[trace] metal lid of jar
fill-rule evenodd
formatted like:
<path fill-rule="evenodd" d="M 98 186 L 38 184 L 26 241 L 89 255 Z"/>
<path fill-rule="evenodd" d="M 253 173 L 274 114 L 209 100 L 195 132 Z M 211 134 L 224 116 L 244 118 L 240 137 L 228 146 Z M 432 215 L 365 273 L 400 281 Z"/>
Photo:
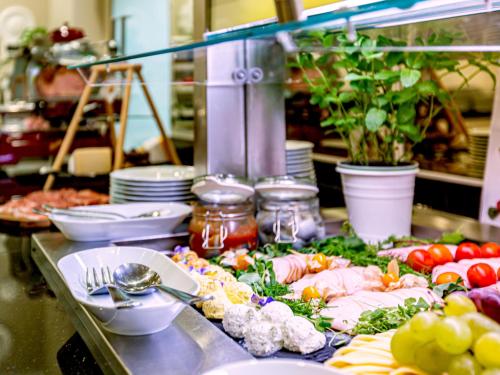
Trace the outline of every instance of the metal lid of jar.
<path fill-rule="evenodd" d="M 301 178 L 289 176 L 279 176 L 275 177 L 268 177 L 260 179 L 255 186 L 255 189 L 258 194 L 265 199 L 286 200 L 300 200 L 312 198 L 316 196 L 319 190 L 313 181 L 307 178 Z"/>
<path fill-rule="evenodd" d="M 208 175 L 195 178 L 191 190 L 198 198 L 206 202 L 225 204 L 231 204 L 244 202 L 254 195 L 255 191 L 249 182 L 243 178 L 228 174 L 216 174 L 212 175 Z"/>

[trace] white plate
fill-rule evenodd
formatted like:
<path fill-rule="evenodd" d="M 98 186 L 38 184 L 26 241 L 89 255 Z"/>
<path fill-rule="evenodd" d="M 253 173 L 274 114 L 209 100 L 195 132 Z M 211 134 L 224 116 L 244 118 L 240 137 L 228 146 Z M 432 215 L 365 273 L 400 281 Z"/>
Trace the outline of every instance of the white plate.
<path fill-rule="evenodd" d="M 310 142 L 306 141 L 288 140 L 286 142 L 286 149 L 288 153 L 288 151 L 305 150 L 309 150 L 314 148 L 314 144 Z"/>
<path fill-rule="evenodd" d="M 162 197 L 156 196 L 136 196 L 125 194 L 127 195 L 113 192 L 111 196 L 115 198 L 129 200 L 127 201 L 146 202 L 171 202 L 184 201 L 196 198 L 192 193 L 182 195 Z"/>
<path fill-rule="evenodd" d="M 117 180 L 112 178 L 110 181 L 112 185 L 113 184 L 130 187 L 141 188 L 151 188 L 155 189 L 162 188 L 174 188 L 172 189 L 191 187 L 193 183 L 193 180 L 181 181 L 159 182 L 143 182 L 127 181 Z"/>
<path fill-rule="evenodd" d="M 204 375 L 287 375 L 340 375 L 341 373 L 330 368 L 310 361 L 306 361 L 287 359 L 271 359 L 267 360 L 250 360 L 231 363 L 221 366 L 208 372 L 205 372 Z"/>
<path fill-rule="evenodd" d="M 177 192 L 190 191 L 192 185 L 190 184 L 179 185 L 173 186 L 169 185 L 163 186 L 153 186 L 149 185 L 141 186 L 136 186 L 125 184 L 118 183 L 114 181 L 111 181 L 110 188 L 116 188 L 122 190 L 141 192 Z"/>
<path fill-rule="evenodd" d="M 36 25 L 33 13 L 29 8 L 22 6 L 11 6 L 4 9 L 0 14 L 0 29 L 1 37 L 5 45 L 18 42 L 20 37 L 25 29 L 33 28 Z"/>
<path fill-rule="evenodd" d="M 172 233 L 175 228 L 191 213 L 191 206 L 179 203 L 132 203 L 130 204 L 117 204 L 76 207 L 71 209 L 91 210 L 103 212 L 112 212 L 124 215 L 129 217 L 156 210 L 164 210 L 163 215 L 158 217 L 142 218 L 118 220 L 107 220 L 91 218 L 80 218 L 53 214 L 49 215 L 50 219 L 59 230 L 70 240 L 86 242 L 93 241 L 108 241 L 137 236 L 142 236 Z"/>
<path fill-rule="evenodd" d="M 110 194 L 112 195 L 117 193 L 124 196 L 141 197 L 178 197 L 183 196 L 192 195 L 190 190 L 175 191 L 149 191 L 145 192 L 125 190 L 120 188 L 112 187 L 110 190 Z"/>
<path fill-rule="evenodd" d="M 134 167 L 115 171 L 110 174 L 111 178 L 113 179 L 125 181 L 148 182 L 159 182 L 182 181 L 192 180 L 194 177 L 194 167 L 190 166 L 180 166 L 164 165 L 161 166 Z"/>
<path fill-rule="evenodd" d="M 122 263 L 140 263 L 150 267 L 158 273 L 165 284 L 192 294 L 197 294 L 199 290 L 199 284 L 184 270 L 167 257 L 154 250 L 137 247 L 105 247 L 73 253 L 62 258 L 57 265 L 63 276 L 74 298 L 87 307 L 97 318 L 106 330 L 123 335 L 143 335 L 158 332 L 168 327 L 173 320 L 184 308 L 184 304 L 169 295 L 159 292 L 141 296 L 134 296 L 133 298 L 142 302 L 142 306 L 129 309 L 116 310 L 109 295 L 88 296 L 85 287 L 85 277 L 87 267 L 94 267 L 98 269 L 103 266 L 109 267 L 112 273 Z"/>

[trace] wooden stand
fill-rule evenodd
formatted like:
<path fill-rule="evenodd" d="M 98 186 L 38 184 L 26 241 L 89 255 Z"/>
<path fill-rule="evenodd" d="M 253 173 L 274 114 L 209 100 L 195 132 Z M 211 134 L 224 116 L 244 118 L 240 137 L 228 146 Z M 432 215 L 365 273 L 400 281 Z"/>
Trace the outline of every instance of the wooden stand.
<path fill-rule="evenodd" d="M 114 125 L 114 121 L 110 120 L 108 122 L 110 127 L 111 139 L 114 149 L 114 157 L 113 170 L 120 169 L 123 164 L 123 148 L 125 137 L 130 99 L 132 81 L 135 73 L 139 81 L 163 140 L 163 146 L 167 159 L 176 165 L 180 165 L 181 163 L 172 141 L 165 133 L 162 122 L 155 106 L 153 100 L 144 80 L 141 70 L 142 66 L 138 64 L 114 64 L 116 65 L 104 66 L 100 65 L 91 67 L 91 72 L 90 77 L 84 89 L 76 109 L 55 159 L 51 169 L 52 173 L 60 172 L 65 158 L 68 153 L 77 131 L 80 122 L 82 118 L 84 107 L 88 103 L 92 90 L 98 79 L 102 74 L 105 78 L 109 73 L 122 72 L 126 75 L 125 87 L 120 115 L 120 127 L 118 136 L 115 140 Z M 43 190 L 46 191 L 50 190 L 54 182 L 55 178 L 54 174 L 50 174 L 45 183 Z M 107 109 L 108 117 L 113 116 L 110 103 Z"/>

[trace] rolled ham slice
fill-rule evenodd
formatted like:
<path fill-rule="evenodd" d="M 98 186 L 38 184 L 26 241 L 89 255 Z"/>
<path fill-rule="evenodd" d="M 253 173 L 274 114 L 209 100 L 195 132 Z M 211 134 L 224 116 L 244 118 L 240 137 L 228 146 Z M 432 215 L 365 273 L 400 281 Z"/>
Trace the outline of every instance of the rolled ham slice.
<path fill-rule="evenodd" d="M 308 264 L 314 255 L 312 254 L 300 254 L 292 254 L 272 259 L 273 267 L 278 282 L 288 284 L 299 280 L 308 273 Z M 329 269 L 344 268 L 349 266 L 350 261 L 339 257 L 327 257 Z"/>
<path fill-rule="evenodd" d="M 405 263 L 409 254 L 414 250 L 421 249 L 428 250 L 432 245 L 430 245 L 426 245 L 414 246 L 398 248 L 391 249 L 379 251 L 378 254 L 380 256 L 385 256 L 397 259 Z M 454 258 L 457 249 L 457 245 L 445 245 L 450 251 Z"/>
<path fill-rule="evenodd" d="M 309 274 L 290 285 L 296 298 L 300 298 L 304 289 L 310 286 L 314 286 L 327 302 L 328 301 L 335 298 L 352 294 L 362 290 L 383 290 L 384 286 L 381 280 L 382 272 L 377 266 L 371 266 L 367 267 L 359 267 L 339 268 L 331 270 L 327 270 L 314 274 Z"/>
<path fill-rule="evenodd" d="M 365 311 L 386 307 L 395 307 L 399 305 L 403 305 L 405 300 L 409 298 L 417 299 L 422 298 L 430 305 L 443 302 L 432 290 L 425 288 L 417 287 L 415 288 L 399 289 L 387 292 L 369 291 L 361 291 L 357 292 L 352 295 L 338 298 L 329 302 L 326 308 L 321 311 L 321 315 L 333 319 L 332 324 L 332 328 L 342 331 L 349 331 L 353 329 L 357 323 L 361 314 Z"/>

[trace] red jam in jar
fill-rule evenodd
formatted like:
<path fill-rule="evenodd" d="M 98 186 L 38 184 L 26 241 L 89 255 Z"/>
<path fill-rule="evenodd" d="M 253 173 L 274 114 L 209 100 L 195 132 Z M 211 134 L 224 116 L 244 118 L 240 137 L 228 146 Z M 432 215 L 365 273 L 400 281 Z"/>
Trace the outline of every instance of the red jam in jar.
<path fill-rule="evenodd" d="M 190 247 L 194 251 L 201 257 L 208 258 L 219 255 L 225 251 L 245 248 L 251 250 L 257 249 L 258 240 L 258 230 L 257 223 L 254 216 L 254 207 L 251 201 L 231 204 L 211 203 L 200 201 L 195 204 L 193 208 L 193 216 L 189 225 L 190 241 Z"/>

